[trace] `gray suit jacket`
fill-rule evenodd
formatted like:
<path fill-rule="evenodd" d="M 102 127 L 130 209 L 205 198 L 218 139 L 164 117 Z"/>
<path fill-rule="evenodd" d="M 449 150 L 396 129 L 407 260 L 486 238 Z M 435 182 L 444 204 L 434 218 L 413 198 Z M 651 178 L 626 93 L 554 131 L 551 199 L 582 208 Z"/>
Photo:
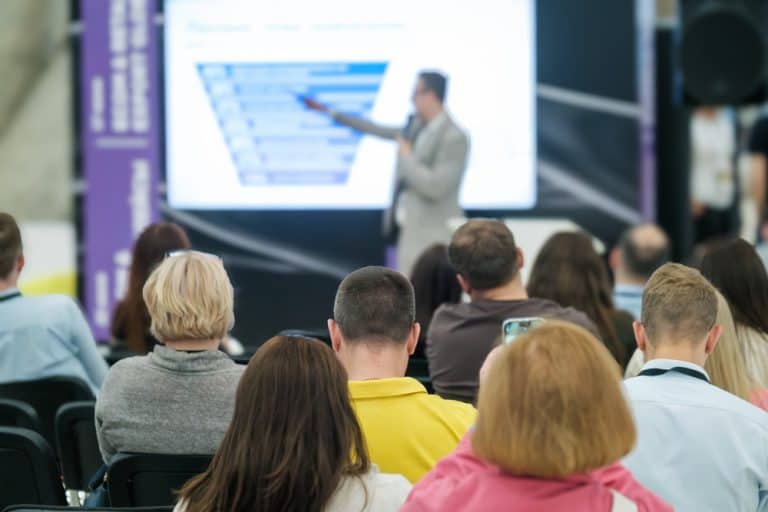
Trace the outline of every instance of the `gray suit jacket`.
<path fill-rule="evenodd" d="M 448 225 L 449 219 L 464 216 L 458 201 L 459 190 L 466 167 L 469 148 L 469 137 L 456 125 L 447 113 L 443 113 L 426 126 L 414 125 L 410 133 L 419 132 L 410 155 L 398 158 L 396 173 L 396 185 L 401 182 L 403 188 L 397 204 L 392 204 L 390 208 L 402 208 L 404 213 L 398 244 L 398 269 L 409 274 L 415 261 L 424 249 L 435 243 L 449 243 L 452 232 Z M 358 118 L 334 112 L 333 117 L 339 123 L 369 134 L 393 140 L 403 132 L 401 128 L 383 126 Z M 384 219 L 392 218 L 388 211 Z"/>

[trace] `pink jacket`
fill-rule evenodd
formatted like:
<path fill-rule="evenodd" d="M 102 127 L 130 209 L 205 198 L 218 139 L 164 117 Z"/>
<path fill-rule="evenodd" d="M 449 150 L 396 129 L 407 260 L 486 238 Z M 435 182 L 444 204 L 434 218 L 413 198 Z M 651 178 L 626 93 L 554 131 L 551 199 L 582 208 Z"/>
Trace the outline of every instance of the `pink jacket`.
<path fill-rule="evenodd" d="M 438 463 L 412 490 L 400 512 L 436 512 L 441 511 L 464 512 L 555 512 L 559 511 L 578 512 L 610 512 L 613 504 L 611 489 L 617 491 L 636 504 L 638 512 L 672 512 L 673 508 L 639 484 L 621 464 L 617 463 L 586 475 L 579 475 L 556 480 L 549 480 L 509 475 L 477 458 L 471 451 L 471 432 L 462 439 L 456 450 Z"/>
<path fill-rule="evenodd" d="M 752 404 L 768 412 L 768 389 L 760 387 L 752 390 L 750 401 Z"/>

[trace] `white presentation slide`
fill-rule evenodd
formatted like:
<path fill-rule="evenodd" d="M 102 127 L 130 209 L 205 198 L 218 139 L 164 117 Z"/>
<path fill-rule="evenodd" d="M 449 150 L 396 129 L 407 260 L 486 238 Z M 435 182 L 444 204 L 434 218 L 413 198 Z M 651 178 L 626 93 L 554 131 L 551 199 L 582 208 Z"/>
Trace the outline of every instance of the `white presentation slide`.
<path fill-rule="evenodd" d="M 308 96 L 339 111 L 390 126 L 403 127 L 414 108 L 410 99 L 420 70 L 436 70 L 448 76 L 447 111 L 470 138 L 470 154 L 460 196 L 464 209 L 527 209 L 535 203 L 535 0 L 389 0 L 385 3 L 359 0 L 165 0 L 165 79 L 167 184 L 170 206 L 181 209 L 303 210 L 310 209 L 385 209 L 393 196 L 397 143 L 360 133 L 334 122 L 329 116 L 307 109 L 301 99 Z"/>

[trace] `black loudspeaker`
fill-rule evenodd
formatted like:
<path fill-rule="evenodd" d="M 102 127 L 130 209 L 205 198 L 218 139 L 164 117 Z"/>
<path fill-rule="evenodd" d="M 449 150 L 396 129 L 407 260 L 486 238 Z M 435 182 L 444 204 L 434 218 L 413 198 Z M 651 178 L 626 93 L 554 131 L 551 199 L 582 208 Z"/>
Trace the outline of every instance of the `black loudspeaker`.
<path fill-rule="evenodd" d="M 768 74 L 768 53 L 766 33 L 768 26 L 768 0 L 682 0 L 680 4 L 681 33 L 678 56 L 685 98 L 688 103 L 696 105 L 731 105 L 760 102 L 766 98 Z"/>

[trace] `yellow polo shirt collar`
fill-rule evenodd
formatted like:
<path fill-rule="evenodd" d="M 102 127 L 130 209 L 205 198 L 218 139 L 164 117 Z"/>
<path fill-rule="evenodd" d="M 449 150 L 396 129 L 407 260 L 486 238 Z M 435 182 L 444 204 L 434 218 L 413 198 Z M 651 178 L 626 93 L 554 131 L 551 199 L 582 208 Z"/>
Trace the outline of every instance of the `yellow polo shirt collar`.
<path fill-rule="evenodd" d="M 393 397 L 397 397 L 418 394 L 428 394 L 423 385 L 415 379 L 407 377 L 391 378 L 357 381 L 348 381 L 352 400 Z"/>

